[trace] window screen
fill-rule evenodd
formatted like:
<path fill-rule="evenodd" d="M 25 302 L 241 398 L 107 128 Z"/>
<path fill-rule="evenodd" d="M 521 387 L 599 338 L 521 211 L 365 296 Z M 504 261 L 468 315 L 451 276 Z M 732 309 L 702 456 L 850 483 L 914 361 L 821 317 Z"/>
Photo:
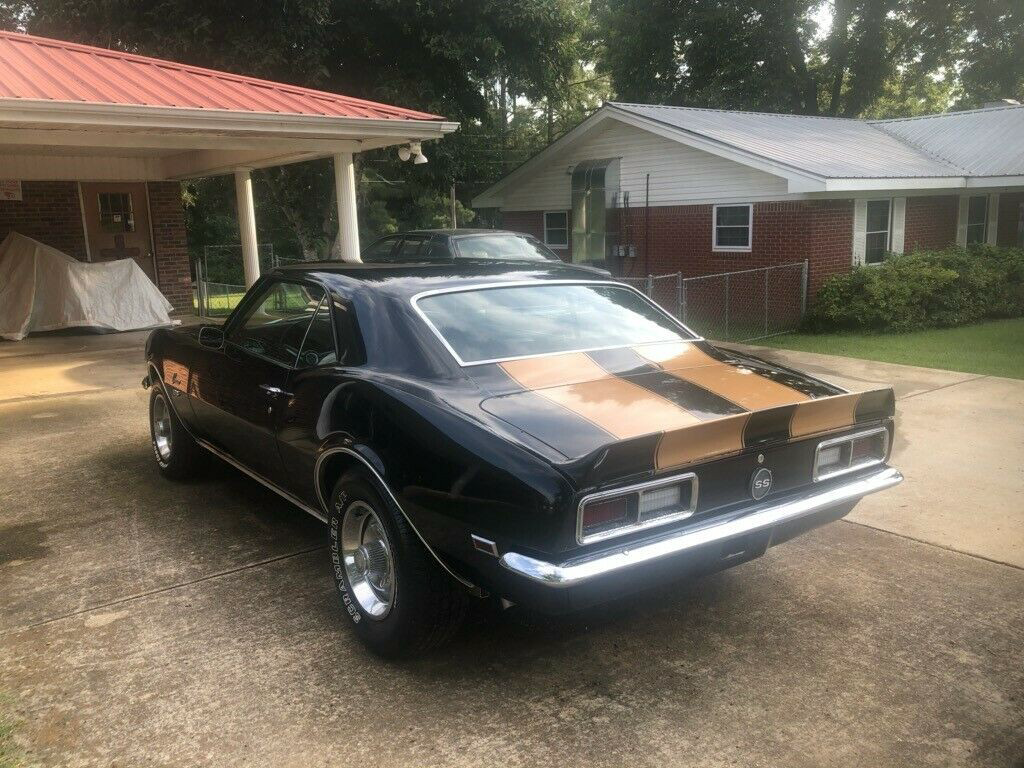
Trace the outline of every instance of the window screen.
<path fill-rule="evenodd" d="M 884 259 L 889 247 L 890 223 L 890 200 L 873 200 L 867 202 L 865 249 L 865 263 L 870 264 L 880 263 Z"/>
<path fill-rule="evenodd" d="M 544 213 L 544 243 L 550 247 L 565 248 L 568 244 L 568 214 L 564 211 L 557 211 Z"/>
<path fill-rule="evenodd" d="M 968 203 L 967 233 L 966 244 L 981 244 L 986 241 L 988 212 L 988 195 L 970 196 Z"/>
<path fill-rule="evenodd" d="M 751 243 L 752 205 L 736 205 L 732 206 L 715 206 L 714 211 L 715 220 L 714 235 L 714 248 L 721 250 L 750 250 Z"/>

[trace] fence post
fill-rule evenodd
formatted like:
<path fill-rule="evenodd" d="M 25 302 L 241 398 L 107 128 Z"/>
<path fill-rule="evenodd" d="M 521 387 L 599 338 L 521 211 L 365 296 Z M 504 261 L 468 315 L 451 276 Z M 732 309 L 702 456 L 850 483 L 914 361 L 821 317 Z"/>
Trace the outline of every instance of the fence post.
<path fill-rule="evenodd" d="M 653 298 L 653 275 L 648 274 L 646 282 L 646 293 L 649 298 Z"/>
<path fill-rule="evenodd" d="M 729 273 L 725 273 L 725 337 L 729 338 L 730 312 L 730 282 Z"/>
<path fill-rule="evenodd" d="M 207 317 L 204 293 L 206 285 L 204 278 L 201 259 L 197 259 L 195 263 L 196 281 L 197 315 L 200 317 Z"/>
<path fill-rule="evenodd" d="M 768 297 L 769 283 L 768 279 L 770 267 L 765 267 L 764 292 L 764 335 L 768 336 L 769 310 L 769 301 Z"/>
<path fill-rule="evenodd" d="M 805 316 L 807 307 L 808 279 L 808 260 L 804 260 L 802 267 L 801 290 L 801 310 L 800 315 L 801 319 Z"/>
<path fill-rule="evenodd" d="M 682 321 L 684 325 L 687 324 L 687 302 L 686 279 L 681 280 L 681 309 Z"/>

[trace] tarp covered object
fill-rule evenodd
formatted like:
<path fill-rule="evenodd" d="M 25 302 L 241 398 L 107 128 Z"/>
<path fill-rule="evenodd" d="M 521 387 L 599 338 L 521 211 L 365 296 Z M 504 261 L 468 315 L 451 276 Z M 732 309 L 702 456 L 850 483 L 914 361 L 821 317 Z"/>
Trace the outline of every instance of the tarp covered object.
<path fill-rule="evenodd" d="M 118 331 L 140 329 L 170 324 L 169 312 L 173 307 L 133 259 L 127 259 L 98 263 L 79 262 L 58 250 L 16 232 L 11 232 L 0 245 L 0 337 L 11 340 L 21 340 L 30 332 L 75 327 L 90 327 Z"/>

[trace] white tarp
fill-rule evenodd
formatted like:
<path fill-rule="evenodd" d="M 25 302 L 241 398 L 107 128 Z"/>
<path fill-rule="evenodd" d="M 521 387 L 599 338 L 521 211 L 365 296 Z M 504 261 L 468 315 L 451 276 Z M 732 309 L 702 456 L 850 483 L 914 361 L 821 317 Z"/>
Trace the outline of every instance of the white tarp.
<path fill-rule="evenodd" d="M 30 332 L 75 327 L 90 327 L 118 331 L 133 330 L 171 324 L 169 312 L 173 307 L 133 259 L 127 259 L 98 263 L 79 262 L 58 250 L 18 233 L 11 232 L 0 245 L 0 337 L 11 340 L 21 340 Z"/>

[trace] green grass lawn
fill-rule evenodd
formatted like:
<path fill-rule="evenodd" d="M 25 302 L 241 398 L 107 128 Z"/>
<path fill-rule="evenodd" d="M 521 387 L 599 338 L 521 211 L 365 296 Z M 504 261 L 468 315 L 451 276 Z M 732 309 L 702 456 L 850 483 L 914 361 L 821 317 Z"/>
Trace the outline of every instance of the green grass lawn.
<path fill-rule="evenodd" d="M 929 330 L 903 334 L 817 334 L 795 333 L 762 340 L 755 343 L 780 348 L 845 356 L 887 362 L 1024 379 L 1024 318 L 992 321 L 956 328 Z"/>

